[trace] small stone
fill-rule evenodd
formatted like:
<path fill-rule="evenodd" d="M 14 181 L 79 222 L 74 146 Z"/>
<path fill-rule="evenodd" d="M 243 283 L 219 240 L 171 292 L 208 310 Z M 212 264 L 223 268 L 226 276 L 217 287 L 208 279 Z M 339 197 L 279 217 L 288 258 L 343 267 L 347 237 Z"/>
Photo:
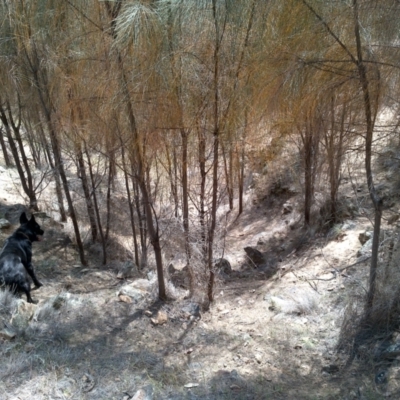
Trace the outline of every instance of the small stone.
<path fill-rule="evenodd" d="M 186 388 L 190 388 L 197 387 L 200 385 L 197 383 L 188 383 L 183 386 Z"/>
<path fill-rule="evenodd" d="M 6 229 L 10 227 L 11 225 L 11 223 L 6 219 L 2 218 L 1 220 L 0 218 L 0 229 Z"/>
<path fill-rule="evenodd" d="M 132 303 L 132 298 L 126 295 L 119 295 L 118 297 L 120 302 L 129 303 L 127 304 Z"/>
<path fill-rule="evenodd" d="M 148 386 L 144 386 L 138 390 L 135 394 L 130 400 L 152 400 L 154 395 L 154 390 L 152 385 L 146 385 Z"/>
<path fill-rule="evenodd" d="M 166 313 L 166 312 L 159 310 L 161 311 L 158 311 L 157 315 L 155 318 L 151 318 L 151 322 L 155 325 L 160 325 L 165 324 L 168 320 L 168 316 Z"/>
<path fill-rule="evenodd" d="M 132 400 L 134 399 L 137 400 L 144 400 L 146 397 L 146 393 L 143 391 L 145 390 L 139 389 L 132 398 Z"/>
<path fill-rule="evenodd" d="M 358 238 L 359 238 L 360 243 L 363 245 L 367 243 L 373 236 L 373 232 L 369 231 L 365 231 L 365 232 L 360 233 Z"/>

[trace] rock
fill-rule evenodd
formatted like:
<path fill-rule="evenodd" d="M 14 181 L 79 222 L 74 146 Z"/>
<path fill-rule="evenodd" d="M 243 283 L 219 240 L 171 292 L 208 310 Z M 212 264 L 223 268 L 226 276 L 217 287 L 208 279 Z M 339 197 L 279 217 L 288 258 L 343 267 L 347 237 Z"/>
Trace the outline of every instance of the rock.
<path fill-rule="evenodd" d="M 34 315 L 38 305 L 32 303 L 28 303 L 21 299 L 18 299 L 16 309 L 13 314 L 10 322 L 14 328 L 20 329 L 24 329 L 28 326 Z"/>
<path fill-rule="evenodd" d="M 127 296 L 130 297 L 132 301 L 130 302 L 139 302 L 139 301 L 144 299 L 146 296 L 148 292 L 140 288 L 133 287 L 132 285 L 126 285 L 122 287 L 121 287 L 117 295 L 120 299 L 122 295 L 123 296 Z"/>
<path fill-rule="evenodd" d="M 368 242 L 368 240 L 372 239 L 373 235 L 373 232 L 371 231 L 366 231 L 359 234 L 359 240 L 362 245 L 363 245 Z"/>
<path fill-rule="evenodd" d="M 161 310 L 159 311 L 158 311 L 157 315 L 155 318 L 151 318 L 151 322 L 155 325 L 160 325 L 164 324 L 168 321 L 168 317 L 167 313 Z"/>
<path fill-rule="evenodd" d="M 372 249 L 373 237 L 371 237 L 362 247 L 357 253 L 357 257 L 366 257 L 371 255 L 372 251 Z"/>
<path fill-rule="evenodd" d="M 194 383 L 190 382 L 192 383 L 188 383 L 184 385 L 185 388 L 189 388 L 198 387 L 199 385 L 199 383 Z"/>
<path fill-rule="evenodd" d="M 147 386 L 142 388 L 137 391 L 131 399 L 132 400 L 152 400 L 153 398 L 153 387 L 150 385 Z"/>
<path fill-rule="evenodd" d="M 128 303 L 128 304 L 133 302 L 131 297 L 126 295 L 119 295 L 118 297 L 120 302 L 123 302 Z"/>
<path fill-rule="evenodd" d="M 246 253 L 246 254 L 249 258 L 256 266 L 258 265 L 265 264 L 266 262 L 264 255 L 258 250 L 252 247 L 245 247 L 244 249 Z"/>
<path fill-rule="evenodd" d="M 6 229 L 10 227 L 11 225 L 11 224 L 7 219 L 1 218 L 0 221 L 0 229 Z"/>
<path fill-rule="evenodd" d="M 117 277 L 119 279 L 123 279 L 132 278 L 136 275 L 137 271 L 137 266 L 133 263 L 134 262 L 129 260 L 124 263 L 123 263 L 118 272 Z"/>
<path fill-rule="evenodd" d="M 261 364 L 262 362 L 262 355 L 260 353 L 256 353 L 255 355 L 255 359 L 258 364 Z"/>

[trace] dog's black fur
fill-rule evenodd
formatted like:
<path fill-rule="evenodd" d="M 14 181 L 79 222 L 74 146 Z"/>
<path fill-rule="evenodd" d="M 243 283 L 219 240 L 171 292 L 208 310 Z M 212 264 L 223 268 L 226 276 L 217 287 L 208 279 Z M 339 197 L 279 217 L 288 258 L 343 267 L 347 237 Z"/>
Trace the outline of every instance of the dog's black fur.
<path fill-rule="evenodd" d="M 24 211 L 20 217 L 20 226 L 6 241 L 0 253 L 0 284 L 10 287 L 16 293 L 25 293 L 29 303 L 33 303 L 30 293 L 31 289 L 30 281 L 28 275 L 32 278 L 36 288 L 42 286 L 35 274 L 31 260 L 32 258 L 32 242 L 36 241 L 40 241 L 44 232 L 35 220 L 33 215 L 29 221 Z"/>

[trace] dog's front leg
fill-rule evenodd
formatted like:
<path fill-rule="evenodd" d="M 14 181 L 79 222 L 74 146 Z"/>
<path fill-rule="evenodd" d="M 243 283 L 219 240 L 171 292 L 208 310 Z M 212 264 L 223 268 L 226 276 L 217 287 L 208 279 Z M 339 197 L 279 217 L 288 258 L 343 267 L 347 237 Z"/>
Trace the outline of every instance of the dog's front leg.
<path fill-rule="evenodd" d="M 43 285 L 37 278 L 34 272 L 33 266 L 30 262 L 28 265 L 27 263 L 26 269 L 28 273 L 32 279 L 36 288 L 43 286 Z"/>

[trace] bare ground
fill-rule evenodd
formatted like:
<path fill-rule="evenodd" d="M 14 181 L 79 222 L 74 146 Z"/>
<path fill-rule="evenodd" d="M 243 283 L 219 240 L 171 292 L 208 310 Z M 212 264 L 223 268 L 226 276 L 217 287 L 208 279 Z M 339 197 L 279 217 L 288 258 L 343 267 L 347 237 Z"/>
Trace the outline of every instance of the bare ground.
<path fill-rule="evenodd" d="M 210 399 L 361 399 L 400 398 L 398 384 L 399 375 L 396 366 L 392 368 L 389 383 L 383 389 L 374 383 L 375 371 L 369 364 L 356 361 L 346 369 L 347 355 L 336 351 L 344 313 L 351 295 L 365 288 L 368 275 L 368 261 L 343 269 L 357 262 L 356 252 L 362 247 L 357 236 L 372 226 L 367 218 L 361 217 L 348 221 L 328 240 L 326 235 L 316 236 L 309 240 L 306 232 L 289 226 L 298 216 L 295 212 L 283 215 L 281 202 L 264 201 L 248 207 L 245 213 L 229 225 L 225 254 L 232 264 L 234 272 L 220 281 L 216 290 L 216 302 L 198 319 L 188 319 L 181 309 L 187 305 L 186 299 L 160 304 L 154 287 L 145 298 L 136 303 L 125 303 L 117 298 L 118 289 L 128 282 L 118 279 L 115 269 L 101 266 L 96 257 L 92 258 L 88 267 L 81 266 L 75 247 L 59 224 L 47 219 L 41 221 L 46 233 L 44 242 L 34 244 L 34 260 L 37 272 L 44 286 L 32 294 L 43 311 L 32 320 L 27 328 L 21 329 L 14 340 L 0 339 L 0 398 L 9 400 L 26 399 Z M 10 174 L 4 171 L 1 175 L 0 211 L 7 214 L 14 226 L 6 231 L 1 231 L 1 242 L 14 230 L 19 215 L 21 198 L 8 181 Z M 275 272 L 272 276 L 260 269 L 240 269 L 245 261 L 244 246 L 255 246 L 269 256 Z M 168 314 L 168 323 L 154 326 L 148 314 L 155 315 L 159 309 Z"/>

